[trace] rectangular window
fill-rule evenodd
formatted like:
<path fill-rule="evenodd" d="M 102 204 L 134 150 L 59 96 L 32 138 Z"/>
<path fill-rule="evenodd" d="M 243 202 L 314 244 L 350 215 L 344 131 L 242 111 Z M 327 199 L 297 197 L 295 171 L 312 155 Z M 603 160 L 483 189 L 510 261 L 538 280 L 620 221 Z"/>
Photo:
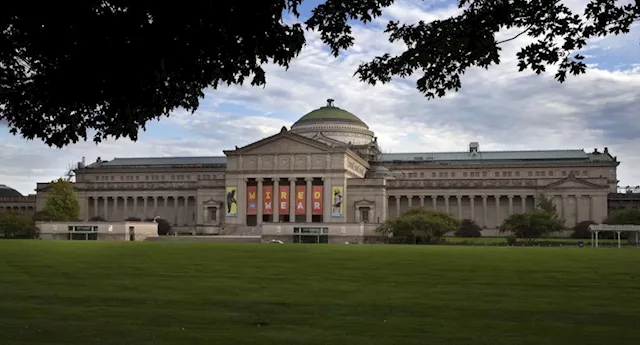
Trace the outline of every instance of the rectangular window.
<path fill-rule="evenodd" d="M 582 174 L 583 177 L 587 177 L 588 175 L 588 171 L 583 171 Z"/>
<path fill-rule="evenodd" d="M 501 176 L 500 175 L 500 173 L 499 172 L 495 172 L 494 176 L 497 177 Z"/>
<path fill-rule="evenodd" d="M 456 176 L 456 173 L 455 172 L 451 172 L 451 176 L 452 178 Z"/>
<path fill-rule="evenodd" d="M 432 177 L 435 178 L 436 176 L 436 172 L 432 172 Z"/>
<path fill-rule="evenodd" d="M 552 177 L 553 175 L 554 177 L 554 172 L 553 171 L 549 171 L 548 175 Z"/>
<path fill-rule="evenodd" d="M 424 177 L 424 172 L 420 172 L 420 176 L 421 178 Z"/>
<path fill-rule="evenodd" d="M 444 172 L 444 176 L 445 178 L 448 177 L 448 172 Z"/>
<path fill-rule="evenodd" d="M 532 171 L 528 171 L 528 176 L 531 177 L 533 176 L 533 172 Z"/>
<path fill-rule="evenodd" d="M 467 172 L 463 172 L 463 177 L 467 177 L 468 173 Z"/>
<path fill-rule="evenodd" d="M 520 176 L 520 172 L 518 171 L 516 171 L 515 174 L 516 177 L 519 177 Z"/>
<path fill-rule="evenodd" d="M 488 175 L 489 174 L 485 171 L 482 173 L 483 177 L 487 177 Z"/>
<path fill-rule="evenodd" d="M 545 171 L 541 171 L 541 176 L 544 177 L 545 175 Z"/>

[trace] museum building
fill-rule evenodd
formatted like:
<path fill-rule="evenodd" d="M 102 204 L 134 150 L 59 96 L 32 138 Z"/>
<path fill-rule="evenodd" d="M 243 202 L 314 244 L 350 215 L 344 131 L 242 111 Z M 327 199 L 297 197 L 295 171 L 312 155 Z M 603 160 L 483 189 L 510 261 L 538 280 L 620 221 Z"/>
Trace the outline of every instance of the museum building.
<path fill-rule="evenodd" d="M 381 153 L 375 134 L 360 118 L 328 101 L 326 105 L 303 116 L 288 129 L 284 126 L 279 133 L 248 145 L 224 151 L 225 156 L 196 157 L 117 158 L 78 165 L 75 186 L 81 202 L 81 216 L 86 220 L 98 216 L 111 221 L 123 221 L 129 217 L 147 218 L 162 217 L 174 224 L 174 228 L 181 233 L 261 236 L 264 241 L 278 239 L 289 242 L 371 242 L 380 238 L 374 231 L 380 223 L 393 218 L 412 207 L 423 207 L 450 213 L 460 219 L 472 219 L 483 228 L 484 235 L 493 235 L 502 221 L 511 214 L 533 209 L 538 196 L 543 194 L 552 199 L 569 227 L 583 220 L 602 221 L 607 215 L 607 195 L 616 192 L 618 160 L 607 150 L 587 152 L 581 149 L 512 151 L 483 151 L 477 142 L 472 142 L 464 150 L 449 152 Z M 37 209 L 43 209 L 48 183 L 38 183 L 36 199 Z"/>

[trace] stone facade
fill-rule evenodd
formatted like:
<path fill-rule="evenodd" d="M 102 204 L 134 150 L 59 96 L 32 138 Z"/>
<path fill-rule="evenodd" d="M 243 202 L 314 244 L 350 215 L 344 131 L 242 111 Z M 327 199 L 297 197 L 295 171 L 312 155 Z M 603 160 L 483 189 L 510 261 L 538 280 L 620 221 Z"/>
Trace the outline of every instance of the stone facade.
<path fill-rule="evenodd" d="M 533 209 L 538 196 L 544 194 L 554 201 L 560 214 L 570 227 L 583 220 L 602 221 L 607 215 L 607 195 L 616 191 L 617 182 L 616 169 L 619 163 L 607 150 L 588 153 L 582 150 L 515 151 L 483 152 L 475 142 L 459 152 L 381 154 L 376 139 L 366 126 L 351 114 L 343 116 L 331 109 L 333 117 L 324 119 L 316 111 L 313 118 L 296 124 L 289 130 L 283 127 L 280 133 L 244 147 L 226 151 L 223 157 L 121 158 L 98 162 L 77 169 L 75 187 L 81 201 L 81 214 L 83 219 L 99 216 L 111 221 L 122 221 L 129 217 L 152 218 L 157 216 L 167 219 L 179 232 L 196 234 L 245 235 L 263 235 L 265 239 L 281 238 L 288 241 L 296 236 L 295 231 L 326 231 L 332 242 L 351 242 L 376 237 L 374 230 L 378 224 L 393 218 L 412 207 L 424 207 L 450 213 L 461 219 L 472 219 L 485 229 L 485 235 L 496 235 L 496 227 L 511 214 Z M 296 214 L 296 206 L 289 200 L 285 210 L 274 206 L 271 213 L 264 210 L 267 201 L 280 206 L 279 191 L 280 186 L 288 186 L 291 200 L 295 190 L 303 191 L 305 208 Z M 36 203 L 39 210 L 44 204 L 48 184 L 38 184 Z M 343 204 L 341 213 L 333 209 L 334 195 L 339 190 Z M 228 191 L 232 190 L 237 212 L 227 212 Z M 263 200 L 265 191 L 273 191 L 273 200 Z M 322 210 L 313 210 L 311 204 L 322 204 Z M 250 193 L 255 193 L 255 200 L 248 200 Z M 254 202 L 258 207 L 248 208 Z"/>

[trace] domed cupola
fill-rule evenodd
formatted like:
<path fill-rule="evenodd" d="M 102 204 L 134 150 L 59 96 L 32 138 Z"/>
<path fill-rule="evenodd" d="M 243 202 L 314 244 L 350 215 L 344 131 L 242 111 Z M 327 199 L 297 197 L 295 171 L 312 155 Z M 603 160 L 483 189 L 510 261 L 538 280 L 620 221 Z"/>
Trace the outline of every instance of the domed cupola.
<path fill-rule="evenodd" d="M 302 117 L 292 125 L 291 132 L 330 144 L 367 145 L 374 141 L 374 134 L 362 120 L 350 112 L 342 109 L 333 105 L 334 99 L 327 99 L 327 105 L 310 112 Z"/>

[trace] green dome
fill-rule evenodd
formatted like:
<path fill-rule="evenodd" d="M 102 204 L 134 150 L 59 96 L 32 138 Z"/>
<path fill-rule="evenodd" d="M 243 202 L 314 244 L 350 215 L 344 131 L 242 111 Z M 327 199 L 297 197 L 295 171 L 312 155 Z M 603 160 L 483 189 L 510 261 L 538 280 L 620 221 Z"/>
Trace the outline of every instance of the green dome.
<path fill-rule="evenodd" d="M 361 125 L 367 128 L 369 127 L 360 119 L 355 115 L 343 109 L 333 106 L 333 100 L 329 99 L 326 106 L 314 110 L 305 115 L 295 122 L 293 126 L 305 124 L 325 122 L 343 122 Z"/>
<path fill-rule="evenodd" d="M 23 195 L 14 189 L 2 184 L 0 184 L 0 197 L 22 197 Z"/>

